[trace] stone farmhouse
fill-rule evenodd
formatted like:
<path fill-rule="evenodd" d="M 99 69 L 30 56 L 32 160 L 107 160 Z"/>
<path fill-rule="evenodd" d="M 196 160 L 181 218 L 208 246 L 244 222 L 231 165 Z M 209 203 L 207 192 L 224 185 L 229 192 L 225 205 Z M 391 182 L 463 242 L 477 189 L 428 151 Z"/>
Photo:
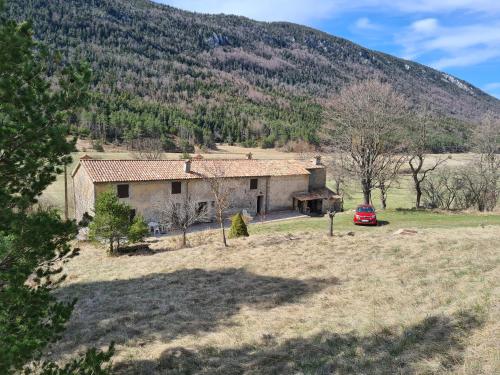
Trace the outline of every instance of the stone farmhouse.
<path fill-rule="evenodd" d="M 189 199 L 208 209 L 209 215 L 214 218 L 214 201 L 208 178 L 214 176 L 213 170 L 221 171 L 216 174 L 230 190 L 230 213 L 245 210 L 252 215 L 264 214 L 275 211 L 295 210 L 308 214 L 323 214 L 332 206 L 339 208 L 340 198 L 326 187 L 326 169 L 318 156 L 311 161 L 283 160 L 234 159 L 156 160 L 99 160 L 84 156 L 72 173 L 74 191 L 75 215 L 78 221 L 87 213 L 93 216 L 96 197 L 99 193 L 110 189 L 114 190 L 119 198 L 129 204 L 133 209 L 132 214 L 139 213 L 148 221 L 158 220 L 155 208 L 167 199 L 176 203 Z"/>

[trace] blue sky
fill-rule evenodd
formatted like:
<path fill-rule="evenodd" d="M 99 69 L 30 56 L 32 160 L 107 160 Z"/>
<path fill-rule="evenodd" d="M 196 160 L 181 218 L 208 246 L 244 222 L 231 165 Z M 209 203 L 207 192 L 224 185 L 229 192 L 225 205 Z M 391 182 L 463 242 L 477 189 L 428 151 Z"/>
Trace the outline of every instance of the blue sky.
<path fill-rule="evenodd" d="M 236 14 L 263 21 L 288 21 L 310 26 L 337 36 L 341 36 L 366 47 L 416 61 L 457 76 L 493 95 L 500 99 L 500 0 L 324 0 L 310 1 L 288 0 L 251 0 L 247 1 L 227 0 L 155 0 L 183 9 L 206 13 Z"/>

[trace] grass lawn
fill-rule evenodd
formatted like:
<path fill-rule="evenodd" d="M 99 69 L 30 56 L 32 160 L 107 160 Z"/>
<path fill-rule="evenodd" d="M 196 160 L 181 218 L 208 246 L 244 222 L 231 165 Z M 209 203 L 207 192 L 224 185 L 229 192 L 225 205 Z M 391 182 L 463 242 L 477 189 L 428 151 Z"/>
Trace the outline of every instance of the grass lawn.
<path fill-rule="evenodd" d="M 486 214 L 470 213 L 451 213 L 428 211 L 421 211 L 402 209 L 378 211 L 377 216 L 379 223 L 379 227 L 360 226 L 356 226 L 352 224 L 353 214 L 350 210 L 337 214 L 334 220 L 334 231 L 350 231 L 366 233 L 376 233 L 380 231 L 395 230 L 399 228 L 438 228 L 481 227 L 487 225 L 500 225 L 500 215 L 497 213 Z M 269 223 L 250 225 L 249 230 L 251 234 L 262 234 L 278 232 L 317 231 L 327 232 L 329 227 L 329 220 L 326 216 L 321 218 L 305 218 Z"/>
<path fill-rule="evenodd" d="M 80 242 L 81 255 L 63 265 L 68 276 L 56 293 L 60 299 L 79 299 L 62 339 L 51 347 L 48 356 L 61 361 L 90 346 L 105 347 L 113 340 L 118 347 L 113 366 L 117 374 L 251 374 L 435 374 L 486 375 L 500 373 L 500 289 L 500 214 L 450 213 L 411 210 L 413 196 L 407 176 L 389 195 L 389 210 L 376 212 L 381 225 L 377 227 L 357 227 L 352 224 L 352 210 L 361 200 L 356 185 L 350 186 L 344 211 L 335 217 L 333 239 L 327 236 L 328 218 L 303 218 L 249 226 L 250 238 L 229 240 L 230 248 L 222 248 L 218 230 L 189 234 L 190 249 L 178 249 L 178 238 L 150 239 L 151 253 L 106 257 L 106 249 Z M 62 177 L 44 193 L 44 200 L 62 208 Z M 414 228 L 418 233 L 411 235 L 395 234 L 397 228 Z M 101 158 L 127 158 L 128 154 L 100 153 Z M 378 199 L 375 192 L 374 203 L 378 209 Z"/>
<path fill-rule="evenodd" d="M 417 235 L 395 235 L 391 224 L 376 228 L 359 228 L 352 237 L 339 228 L 333 240 L 318 231 L 302 232 L 290 227 L 301 222 L 292 220 L 286 223 L 291 234 L 257 229 L 277 224 L 252 225 L 250 238 L 229 240 L 230 248 L 221 247 L 218 231 L 188 235 L 192 248 L 176 250 L 175 238 L 152 240 L 150 245 L 156 252 L 146 255 L 107 257 L 104 249 L 81 243 L 81 255 L 64 265 L 68 279 L 56 292 L 60 298 L 79 298 L 63 339 L 50 349 L 52 357 L 62 359 L 91 345 L 104 347 L 112 340 L 118 345 L 114 366 L 118 374 L 492 374 L 500 372 L 499 328 L 499 225 L 472 226 L 462 218 L 450 228 L 433 225 L 419 228 Z M 416 223 L 421 213 L 403 213 Z"/>

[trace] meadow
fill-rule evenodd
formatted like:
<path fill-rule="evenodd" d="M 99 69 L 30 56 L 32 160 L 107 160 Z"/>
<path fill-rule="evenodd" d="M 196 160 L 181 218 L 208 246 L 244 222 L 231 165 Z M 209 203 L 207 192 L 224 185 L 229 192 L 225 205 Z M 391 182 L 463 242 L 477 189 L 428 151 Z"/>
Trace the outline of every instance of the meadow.
<path fill-rule="evenodd" d="M 332 239 L 319 231 L 295 231 L 276 233 L 269 223 L 269 234 L 252 232 L 249 238 L 230 240 L 230 248 L 224 248 L 216 231 L 190 235 L 191 248 L 179 249 L 175 238 L 150 239 L 151 253 L 107 257 L 104 249 L 81 242 L 81 255 L 64 266 L 68 277 L 57 293 L 60 298 L 78 298 L 75 310 L 62 339 L 50 349 L 52 357 L 63 359 L 90 346 L 106 347 L 112 340 L 118 345 L 114 365 L 118 374 L 455 374 L 494 374 L 500 370 L 498 335 L 500 316 L 498 307 L 499 263 L 498 243 L 500 239 L 498 224 L 469 227 L 466 223 L 453 228 L 419 228 L 413 235 L 395 234 L 391 225 L 350 232 L 339 229 Z"/>
<path fill-rule="evenodd" d="M 118 349 L 112 364 L 117 374 L 443 374 L 491 374 L 500 372 L 500 311 L 498 307 L 500 274 L 500 217 L 499 213 L 447 212 L 412 209 L 413 195 L 409 178 L 405 175 L 390 194 L 387 211 L 378 210 L 379 227 L 357 227 L 352 224 L 352 210 L 361 200 L 355 184 L 349 185 L 344 210 L 334 218 L 334 237 L 328 237 L 328 218 L 304 218 L 249 225 L 250 238 L 229 239 L 229 249 L 222 246 L 219 232 L 215 230 L 188 234 L 189 248 L 180 249 L 177 237 L 148 238 L 149 251 L 108 258 L 104 248 L 85 242 L 75 244 L 81 249 L 79 256 L 63 265 L 67 278 L 56 292 L 59 298 L 78 300 L 63 337 L 49 349 L 48 357 L 63 360 L 92 346 L 105 348 L 112 340 Z M 60 177 L 43 196 L 57 207 L 61 207 L 62 180 Z M 247 149 L 232 148 L 214 155 L 218 157 L 243 157 Z M 130 153 L 107 153 L 94 154 L 108 158 L 128 158 Z M 267 151 L 261 157 L 279 157 L 292 155 Z M 452 158 L 451 163 L 460 163 L 471 156 L 462 155 Z M 376 192 L 373 203 L 378 207 Z M 413 229 L 402 233 L 397 229 Z"/>

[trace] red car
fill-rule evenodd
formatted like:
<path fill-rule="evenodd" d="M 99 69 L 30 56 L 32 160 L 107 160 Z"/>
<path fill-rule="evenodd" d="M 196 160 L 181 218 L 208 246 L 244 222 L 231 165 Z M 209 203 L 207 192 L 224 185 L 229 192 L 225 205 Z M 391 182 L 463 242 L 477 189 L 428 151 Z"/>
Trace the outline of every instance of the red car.
<path fill-rule="evenodd" d="M 354 224 L 373 225 L 377 225 L 377 220 L 375 210 L 373 206 L 369 205 L 363 205 L 365 204 L 361 205 L 360 205 L 356 208 L 354 217 L 353 222 Z"/>

